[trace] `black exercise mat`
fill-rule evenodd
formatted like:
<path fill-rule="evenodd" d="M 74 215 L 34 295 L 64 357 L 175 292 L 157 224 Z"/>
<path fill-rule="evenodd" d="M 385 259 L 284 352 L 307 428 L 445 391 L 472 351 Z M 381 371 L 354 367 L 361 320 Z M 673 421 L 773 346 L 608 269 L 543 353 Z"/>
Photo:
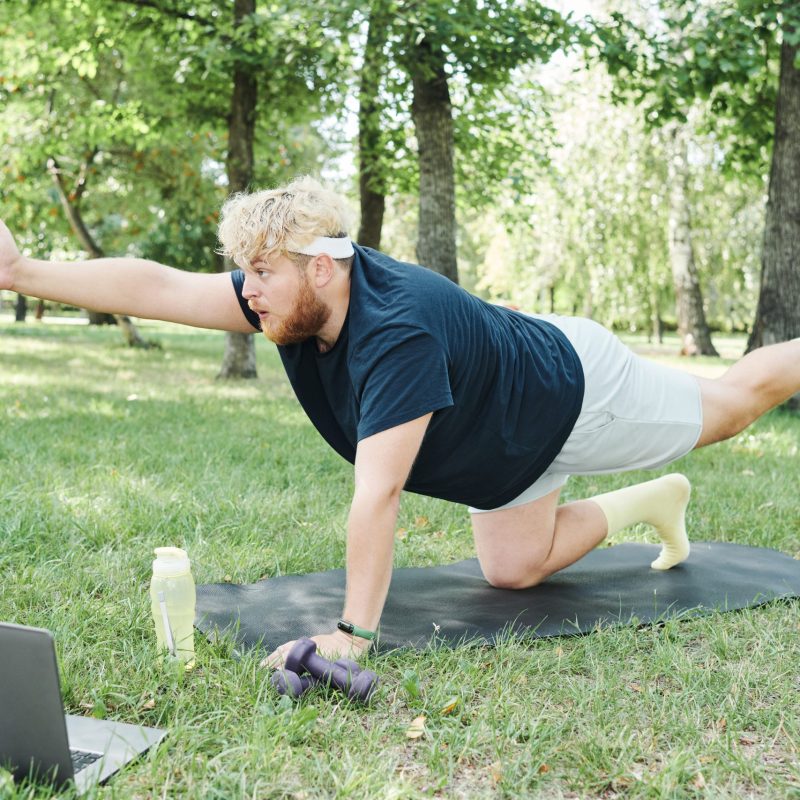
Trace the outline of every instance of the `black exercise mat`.
<path fill-rule="evenodd" d="M 424 648 L 432 639 L 451 646 L 468 641 L 493 642 L 500 635 L 510 632 L 540 637 L 587 633 L 599 626 L 653 623 L 664 619 L 760 605 L 775 599 L 800 596 L 800 562 L 774 550 L 724 543 L 693 543 L 689 560 L 668 571 L 654 571 L 648 566 L 661 550 L 657 545 L 625 544 L 594 550 L 575 564 L 550 577 L 546 582 L 526 590 L 493 589 L 482 576 L 476 558 L 438 567 L 395 569 L 380 626 L 380 650 L 407 647 Z M 197 627 L 212 640 L 221 634 L 233 636 L 240 646 L 272 648 L 298 637 L 332 631 L 343 607 L 345 570 L 277 577 L 249 585 L 218 584 L 197 586 Z"/>

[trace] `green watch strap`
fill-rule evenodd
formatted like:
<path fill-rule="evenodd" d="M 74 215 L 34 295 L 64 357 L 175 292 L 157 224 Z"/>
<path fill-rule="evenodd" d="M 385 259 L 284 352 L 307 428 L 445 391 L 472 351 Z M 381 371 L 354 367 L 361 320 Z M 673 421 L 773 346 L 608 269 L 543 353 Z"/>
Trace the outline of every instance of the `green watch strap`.
<path fill-rule="evenodd" d="M 374 640 L 377 632 L 361 628 L 346 620 L 340 619 L 337 624 L 337 628 L 351 635 L 370 640 Z"/>

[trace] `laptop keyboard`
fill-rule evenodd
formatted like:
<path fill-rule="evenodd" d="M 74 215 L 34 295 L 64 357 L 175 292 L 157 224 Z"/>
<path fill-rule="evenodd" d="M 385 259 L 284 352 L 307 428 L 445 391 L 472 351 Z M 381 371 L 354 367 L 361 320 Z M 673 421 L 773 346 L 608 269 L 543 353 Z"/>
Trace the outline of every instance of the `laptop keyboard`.
<path fill-rule="evenodd" d="M 93 763 L 97 760 L 102 757 L 102 753 L 98 753 L 74 749 L 70 749 L 71 758 L 74 772 L 76 773 Z"/>

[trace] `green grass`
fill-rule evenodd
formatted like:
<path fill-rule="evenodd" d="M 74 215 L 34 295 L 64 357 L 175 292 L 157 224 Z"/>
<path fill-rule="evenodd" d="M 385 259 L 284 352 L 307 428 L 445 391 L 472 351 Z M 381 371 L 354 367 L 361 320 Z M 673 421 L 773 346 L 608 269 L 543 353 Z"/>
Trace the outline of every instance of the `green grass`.
<path fill-rule="evenodd" d="M 586 637 L 521 642 L 510 637 L 495 648 L 469 647 L 369 656 L 368 663 L 384 677 L 379 695 L 368 710 L 319 692 L 296 704 L 275 696 L 254 654 L 235 661 L 226 646 L 197 639 L 198 667 L 180 678 L 159 668 L 147 595 L 153 547 L 167 543 L 187 547 L 197 582 L 254 581 L 260 577 L 341 567 L 353 471 L 314 432 L 294 399 L 273 348 L 259 340 L 259 380 L 223 384 L 214 380 L 222 355 L 222 335 L 153 324 L 142 326 L 164 349 L 142 352 L 127 350 L 114 329 L 0 323 L 0 619 L 50 628 L 56 636 L 67 711 L 165 727 L 171 731 L 164 745 L 96 791 L 98 797 L 296 798 L 517 797 L 567 798 L 800 797 L 798 693 L 800 689 L 800 626 L 794 602 L 640 629 L 603 630 Z M 797 463 L 800 417 L 775 411 L 733 441 L 692 454 L 677 465 L 696 487 L 688 519 L 692 538 L 763 545 L 800 557 Z M 398 566 L 444 563 L 473 555 L 467 512 L 458 506 L 410 495 L 404 498 L 395 558 Z M 563 495 L 567 501 L 654 476 L 651 472 L 570 481 Z M 0 798 L 49 797 L 46 788 L 13 788 L 0 772 Z M 425 736 L 408 740 L 407 727 L 421 713 L 427 717 Z M 646 528 L 635 528 L 614 539 L 651 541 Z"/>

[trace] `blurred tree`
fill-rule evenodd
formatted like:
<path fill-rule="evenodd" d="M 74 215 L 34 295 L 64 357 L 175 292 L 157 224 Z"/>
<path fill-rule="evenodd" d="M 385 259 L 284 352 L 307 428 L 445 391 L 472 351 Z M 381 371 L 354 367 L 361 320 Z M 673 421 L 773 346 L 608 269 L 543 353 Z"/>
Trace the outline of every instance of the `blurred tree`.
<path fill-rule="evenodd" d="M 761 289 L 748 349 L 800 336 L 800 183 L 800 4 L 792 0 L 718 0 L 661 0 L 661 29 L 654 31 L 636 24 L 620 13 L 612 15 L 612 24 L 597 28 L 601 53 L 619 80 L 619 92 L 644 104 L 648 118 L 655 123 L 670 119 L 684 120 L 697 97 L 707 102 L 707 127 L 714 127 L 726 149 L 725 163 L 730 171 L 746 174 L 763 174 L 769 161 L 769 184 L 762 258 Z"/>
<path fill-rule="evenodd" d="M 533 311 L 583 314 L 625 331 L 647 332 L 658 339 L 663 329 L 677 326 L 677 306 L 669 256 L 670 156 L 673 144 L 666 129 L 647 129 L 638 107 L 611 103 L 612 84 L 601 63 L 582 71 L 575 62 L 566 62 L 539 70 L 529 80 L 546 86 L 549 96 L 549 122 L 556 135 L 547 165 L 529 165 L 488 208 L 473 216 L 469 244 L 481 253 L 474 265 L 476 289 L 490 299 L 507 300 Z M 740 331 L 755 305 L 760 229 L 758 221 L 763 211 L 764 183 L 724 173 L 719 143 L 711 136 L 694 135 L 685 159 L 686 197 L 692 210 L 692 256 L 707 288 L 709 324 Z"/>
<path fill-rule="evenodd" d="M 27 314 L 27 299 L 23 294 L 18 294 L 15 306 L 15 322 L 25 322 Z"/>
<path fill-rule="evenodd" d="M 673 125 L 668 129 L 671 146 L 667 155 L 669 164 L 668 177 L 670 192 L 669 236 L 670 256 L 676 299 L 678 332 L 681 342 L 681 352 L 686 355 L 719 355 L 713 344 L 704 309 L 703 297 L 695 257 L 692 229 L 692 214 L 688 190 L 690 177 L 687 156 L 689 143 L 687 130 L 683 126 Z"/>
<path fill-rule="evenodd" d="M 233 193 L 245 192 L 250 186 L 254 173 L 254 156 L 253 149 L 255 132 L 258 83 L 245 58 L 239 58 L 232 64 L 233 86 L 228 124 L 228 149 L 226 161 L 226 169 L 229 190 Z M 257 372 L 254 341 L 252 335 L 232 332 L 226 332 L 223 360 L 218 378 L 257 378 Z M 241 30 L 256 11 L 256 0 L 234 0 L 234 36 Z M 225 258 L 225 271 L 232 271 L 237 266 Z M 249 32 L 249 39 L 254 39 L 252 27 Z"/>
<path fill-rule="evenodd" d="M 800 336 L 800 18 L 792 30 L 785 30 L 781 50 L 780 80 L 775 115 L 775 136 L 769 182 L 769 196 L 766 215 L 761 282 L 757 312 L 748 344 L 748 350 Z M 796 396 L 793 405 L 800 408 L 800 397 Z"/>
<path fill-rule="evenodd" d="M 357 239 L 360 244 L 376 249 L 380 249 L 387 190 L 387 151 L 382 119 L 386 113 L 385 102 L 380 96 L 388 62 L 386 49 L 388 28 L 390 21 L 390 0 L 373 0 L 368 11 L 368 25 L 360 74 L 359 97 L 358 161 L 359 166 L 360 227 Z"/>
<path fill-rule="evenodd" d="M 500 280 L 496 264 L 493 278 L 484 277 L 478 285 L 496 298 L 504 297 L 530 310 L 578 314 L 596 318 L 608 325 L 629 330 L 658 329 L 668 300 L 669 266 L 667 251 L 666 145 L 660 136 L 645 131 L 634 110 L 613 106 L 606 99 L 610 85 L 600 68 L 574 74 L 567 69 L 561 89 L 551 91 L 558 100 L 550 115 L 557 139 L 546 172 L 522 177 L 497 209 L 509 236 L 504 280 Z"/>

